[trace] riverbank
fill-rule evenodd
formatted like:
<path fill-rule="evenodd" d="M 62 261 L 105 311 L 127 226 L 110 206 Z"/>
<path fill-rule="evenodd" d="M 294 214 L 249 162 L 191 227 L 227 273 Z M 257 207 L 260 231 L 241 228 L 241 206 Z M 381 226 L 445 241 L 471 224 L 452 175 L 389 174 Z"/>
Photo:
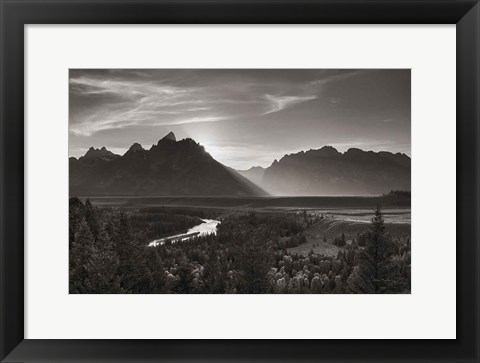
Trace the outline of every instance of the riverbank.
<path fill-rule="evenodd" d="M 200 224 L 191 228 L 187 232 L 180 234 L 175 235 L 154 240 L 148 244 L 150 247 L 154 247 L 160 244 L 163 244 L 167 242 L 175 243 L 190 239 L 190 238 L 212 234 L 216 234 L 218 224 L 222 223 L 217 220 L 206 219 L 202 219 L 203 223 Z"/>

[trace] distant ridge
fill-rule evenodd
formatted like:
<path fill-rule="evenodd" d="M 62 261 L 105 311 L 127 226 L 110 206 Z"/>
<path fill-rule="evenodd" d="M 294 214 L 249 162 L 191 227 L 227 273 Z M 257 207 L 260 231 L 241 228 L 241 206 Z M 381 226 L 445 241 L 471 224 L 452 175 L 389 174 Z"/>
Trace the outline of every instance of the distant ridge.
<path fill-rule="evenodd" d="M 261 185 L 261 184 L 265 170 L 265 168 L 258 166 L 254 166 L 246 170 L 237 170 L 238 173 L 257 185 Z"/>
<path fill-rule="evenodd" d="M 399 153 L 364 151 L 357 148 L 352 148 L 342 154 L 330 146 L 326 146 L 319 149 L 286 155 L 279 160 L 275 160 L 264 172 L 263 178 L 259 185 L 267 191 L 275 195 L 295 196 L 360 195 L 379 195 L 392 190 L 411 190 L 411 160 L 407 155 Z"/>

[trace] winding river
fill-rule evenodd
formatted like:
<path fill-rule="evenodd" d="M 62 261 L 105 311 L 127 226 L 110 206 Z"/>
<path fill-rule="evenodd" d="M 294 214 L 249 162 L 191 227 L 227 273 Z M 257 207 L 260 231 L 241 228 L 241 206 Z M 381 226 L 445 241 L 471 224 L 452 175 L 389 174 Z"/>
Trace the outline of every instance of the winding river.
<path fill-rule="evenodd" d="M 164 238 L 154 240 L 148 244 L 151 246 L 157 246 L 158 244 L 162 244 L 170 240 L 172 243 L 184 241 L 189 239 L 193 237 L 202 236 L 210 234 L 216 234 L 217 229 L 217 225 L 220 224 L 220 221 L 208 219 L 202 219 L 202 223 L 191 228 L 187 232 L 180 234 L 167 237 L 162 237 Z"/>

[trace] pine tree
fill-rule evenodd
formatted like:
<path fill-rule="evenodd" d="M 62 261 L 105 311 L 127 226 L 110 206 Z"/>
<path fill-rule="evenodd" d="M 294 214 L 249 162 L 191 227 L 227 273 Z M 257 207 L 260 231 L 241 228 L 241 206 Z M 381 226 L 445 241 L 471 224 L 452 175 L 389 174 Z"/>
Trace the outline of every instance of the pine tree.
<path fill-rule="evenodd" d="M 208 248 L 208 256 L 205 264 L 203 273 L 204 289 L 204 293 L 221 293 L 221 275 L 219 259 L 218 254 L 218 245 L 214 241 L 210 241 Z"/>
<path fill-rule="evenodd" d="M 71 197 L 69 200 L 69 242 L 70 244 L 74 241 L 75 235 L 79 228 L 81 222 L 84 216 L 85 208 L 82 202 L 76 197 Z"/>
<path fill-rule="evenodd" d="M 193 283 L 192 269 L 190 265 L 187 261 L 182 261 L 178 269 L 178 275 L 179 279 L 175 288 L 176 292 L 182 294 L 187 294 L 192 293 L 193 289 L 192 283 Z"/>
<path fill-rule="evenodd" d="M 388 287 L 390 283 L 389 274 L 389 266 L 392 249 L 390 238 L 386 235 L 385 230 L 384 219 L 379 205 L 377 207 L 371 221 L 371 225 L 366 236 L 366 244 L 365 249 L 359 254 L 359 265 L 354 270 L 352 274 L 347 281 L 347 288 L 349 292 L 358 293 L 383 293 L 388 292 Z"/>
<path fill-rule="evenodd" d="M 270 258 L 273 254 L 266 242 L 252 237 L 248 242 L 244 243 L 238 252 L 237 263 L 242 279 L 242 283 L 239 288 L 241 293 L 255 294 L 268 292 L 269 287 L 268 274 L 271 264 Z"/>
<path fill-rule="evenodd" d="M 156 248 L 148 248 L 145 250 L 146 256 L 146 266 L 149 271 L 150 282 L 149 280 L 150 285 L 148 288 L 149 292 L 154 293 L 164 293 L 168 292 L 166 288 L 166 282 L 165 271 L 162 259 L 159 254 Z"/>
<path fill-rule="evenodd" d="M 139 278 L 143 271 L 139 271 L 144 267 L 144 262 L 141 257 L 142 249 L 140 250 L 137 242 L 132 234 L 129 221 L 126 215 L 122 213 L 118 222 L 116 250 L 119 257 L 119 264 L 118 273 L 120 277 L 122 289 L 126 292 L 133 292 L 137 283 L 139 282 Z"/>
<path fill-rule="evenodd" d="M 84 217 L 80 223 L 77 233 L 76 233 L 69 252 L 69 287 L 70 293 L 89 293 L 88 278 L 88 270 L 87 266 L 94 250 L 94 238 Z"/>
<path fill-rule="evenodd" d="M 93 205 L 91 203 L 89 199 L 87 199 L 85 205 L 85 217 L 86 221 L 95 240 L 99 239 L 98 238 L 99 233 L 100 229 L 99 222 L 97 216 L 97 212 Z"/>
<path fill-rule="evenodd" d="M 92 253 L 86 264 L 87 276 L 89 288 L 91 293 L 117 293 L 121 292 L 120 285 L 120 279 L 117 273 L 119 265 L 119 258 L 112 241 L 105 228 L 101 226 L 97 241 L 93 244 Z"/>

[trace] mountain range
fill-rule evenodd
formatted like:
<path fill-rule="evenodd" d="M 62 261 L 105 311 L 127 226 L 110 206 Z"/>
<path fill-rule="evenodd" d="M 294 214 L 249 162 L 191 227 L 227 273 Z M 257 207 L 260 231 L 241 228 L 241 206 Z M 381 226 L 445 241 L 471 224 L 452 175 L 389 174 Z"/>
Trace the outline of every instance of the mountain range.
<path fill-rule="evenodd" d="M 171 132 L 146 151 L 139 143 L 134 143 L 126 153 L 121 156 L 112 153 L 105 148 L 98 149 L 90 148 L 85 155 L 77 159 L 72 157 L 69 159 L 70 177 L 70 195 L 81 196 L 228 196 L 265 196 L 266 194 L 262 189 L 239 174 L 234 170 L 218 162 L 200 145 L 190 138 L 177 141 L 175 135 Z"/>
<path fill-rule="evenodd" d="M 104 147 L 100 149 L 90 148 L 82 158 L 69 158 L 70 176 L 70 195 L 85 196 L 215 196 L 258 197 L 270 195 L 294 196 L 341 195 L 371 195 L 382 194 L 392 190 L 410 190 L 411 160 L 407 155 L 398 153 L 365 151 L 353 148 L 343 153 L 328 145 L 320 149 L 286 155 L 266 168 L 257 166 L 246 170 L 235 170 L 224 165 L 214 159 L 200 144 L 189 138 L 177 141 L 174 134 L 171 132 L 148 150 L 135 142 L 123 156 L 112 153 Z"/>
<path fill-rule="evenodd" d="M 326 146 L 320 149 L 305 151 L 283 156 L 279 161 L 275 160 L 269 167 L 264 170 L 260 186 L 271 194 L 288 196 L 295 195 L 313 196 L 328 195 L 373 195 L 382 194 L 394 190 L 411 191 L 411 159 L 407 155 L 399 153 L 364 151 L 357 148 L 351 148 L 342 154 L 330 146 Z"/>

